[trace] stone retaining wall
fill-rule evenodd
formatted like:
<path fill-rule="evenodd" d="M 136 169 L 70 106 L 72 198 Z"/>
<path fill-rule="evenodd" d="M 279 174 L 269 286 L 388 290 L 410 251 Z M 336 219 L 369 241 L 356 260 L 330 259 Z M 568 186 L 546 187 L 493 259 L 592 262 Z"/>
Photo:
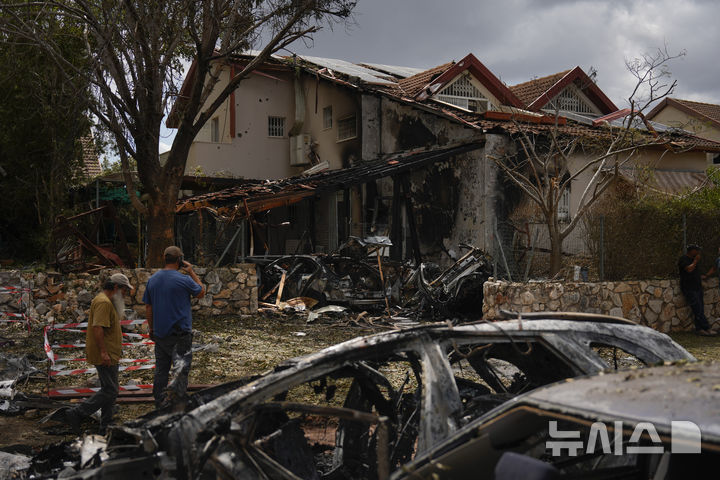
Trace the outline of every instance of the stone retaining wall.
<path fill-rule="evenodd" d="M 127 307 L 137 312 L 138 318 L 145 318 L 145 309 L 142 299 L 147 281 L 157 269 L 106 269 L 95 275 L 82 273 L 65 275 L 43 272 L 31 273 L 12 271 L 0 271 L 0 286 L 18 286 L 30 289 L 20 294 L 0 293 L 0 311 L 17 312 L 24 310 L 19 300 L 24 301 L 31 319 L 39 321 L 44 324 L 53 321 L 82 321 L 86 319 L 90 303 L 95 295 L 100 291 L 103 283 L 111 274 L 119 272 L 127 275 L 135 289 L 131 298 L 126 298 Z M 234 267 L 215 269 L 196 267 L 196 272 L 207 289 L 207 293 L 203 299 L 192 299 L 192 310 L 199 316 L 234 314 L 251 314 L 257 312 L 258 304 L 258 291 L 255 264 L 242 264 Z"/>
<path fill-rule="evenodd" d="M 694 329 L 692 313 L 680 291 L 678 280 L 654 280 L 592 283 L 588 282 L 571 283 L 545 282 L 513 283 L 490 280 L 484 284 L 483 312 L 486 319 L 499 319 L 501 309 L 525 312 L 546 311 L 574 311 L 606 314 L 624 317 L 663 332 L 680 331 L 690 331 Z M 704 282 L 705 313 L 714 329 L 720 328 L 720 292 L 718 288 L 718 278 Z"/>

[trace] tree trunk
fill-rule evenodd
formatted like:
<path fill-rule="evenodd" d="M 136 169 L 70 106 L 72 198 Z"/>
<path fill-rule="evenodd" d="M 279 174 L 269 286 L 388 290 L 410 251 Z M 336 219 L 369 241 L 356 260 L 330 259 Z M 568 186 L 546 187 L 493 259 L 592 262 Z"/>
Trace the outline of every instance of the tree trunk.
<path fill-rule="evenodd" d="M 163 251 L 169 246 L 174 244 L 174 228 L 175 204 L 174 199 L 177 198 L 177 194 L 173 195 L 164 195 L 152 202 L 148 209 L 147 224 L 147 235 L 148 251 L 146 263 L 149 268 L 159 268 L 164 266 Z"/>
<path fill-rule="evenodd" d="M 548 224 L 549 230 L 549 235 L 551 247 L 550 268 L 550 276 L 556 275 L 562 268 L 562 242 L 563 238 L 560 233 L 559 225 L 553 224 L 552 222 Z"/>

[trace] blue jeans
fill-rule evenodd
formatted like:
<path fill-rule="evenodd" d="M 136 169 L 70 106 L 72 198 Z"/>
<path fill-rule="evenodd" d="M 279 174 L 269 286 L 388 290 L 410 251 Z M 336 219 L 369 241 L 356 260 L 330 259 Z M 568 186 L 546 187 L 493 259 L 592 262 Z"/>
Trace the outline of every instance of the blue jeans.
<path fill-rule="evenodd" d="M 172 404 L 185 398 L 187 394 L 188 378 L 190 370 L 192 357 L 192 334 L 188 332 L 175 333 L 163 338 L 155 338 L 155 354 L 156 364 L 153 387 L 153 395 L 155 399 L 156 409 L 168 403 Z M 173 378 L 168 385 L 171 374 Z"/>
<path fill-rule="evenodd" d="M 696 331 L 705 330 L 710 330 L 710 325 L 704 313 L 703 290 L 685 290 L 683 293 L 689 306 L 690 306 L 693 313 L 695 326 Z"/>

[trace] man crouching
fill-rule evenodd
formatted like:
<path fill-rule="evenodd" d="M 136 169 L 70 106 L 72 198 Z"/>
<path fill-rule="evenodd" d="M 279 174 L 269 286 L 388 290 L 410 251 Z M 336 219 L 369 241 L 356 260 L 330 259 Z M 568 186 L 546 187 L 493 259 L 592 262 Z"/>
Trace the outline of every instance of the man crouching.
<path fill-rule="evenodd" d="M 76 406 L 58 411 L 50 419 L 65 422 L 77 432 L 83 418 L 88 417 L 98 410 L 101 410 L 100 430 L 103 434 L 112 421 L 115 402 L 119 390 L 118 377 L 118 364 L 121 357 L 122 340 L 121 321 L 124 315 L 124 295 L 132 292 L 132 287 L 126 275 L 118 273 L 110 276 L 103 286 L 103 291 L 96 296 L 91 303 L 86 334 L 86 361 L 95 366 L 100 381 L 100 390 L 88 399 Z"/>

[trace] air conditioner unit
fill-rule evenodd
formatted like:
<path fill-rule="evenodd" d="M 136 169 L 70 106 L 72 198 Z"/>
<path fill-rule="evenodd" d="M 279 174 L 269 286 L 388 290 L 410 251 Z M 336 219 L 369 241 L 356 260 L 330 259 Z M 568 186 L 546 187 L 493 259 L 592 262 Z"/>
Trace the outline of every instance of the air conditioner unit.
<path fill-rule="evenodd" d="M 308 165 L 311 163 L 309 158 L 311 142 L 311 138 L 310 134 L 302 134 L 290 137 L 290 166 L 301 166 Z"/>

